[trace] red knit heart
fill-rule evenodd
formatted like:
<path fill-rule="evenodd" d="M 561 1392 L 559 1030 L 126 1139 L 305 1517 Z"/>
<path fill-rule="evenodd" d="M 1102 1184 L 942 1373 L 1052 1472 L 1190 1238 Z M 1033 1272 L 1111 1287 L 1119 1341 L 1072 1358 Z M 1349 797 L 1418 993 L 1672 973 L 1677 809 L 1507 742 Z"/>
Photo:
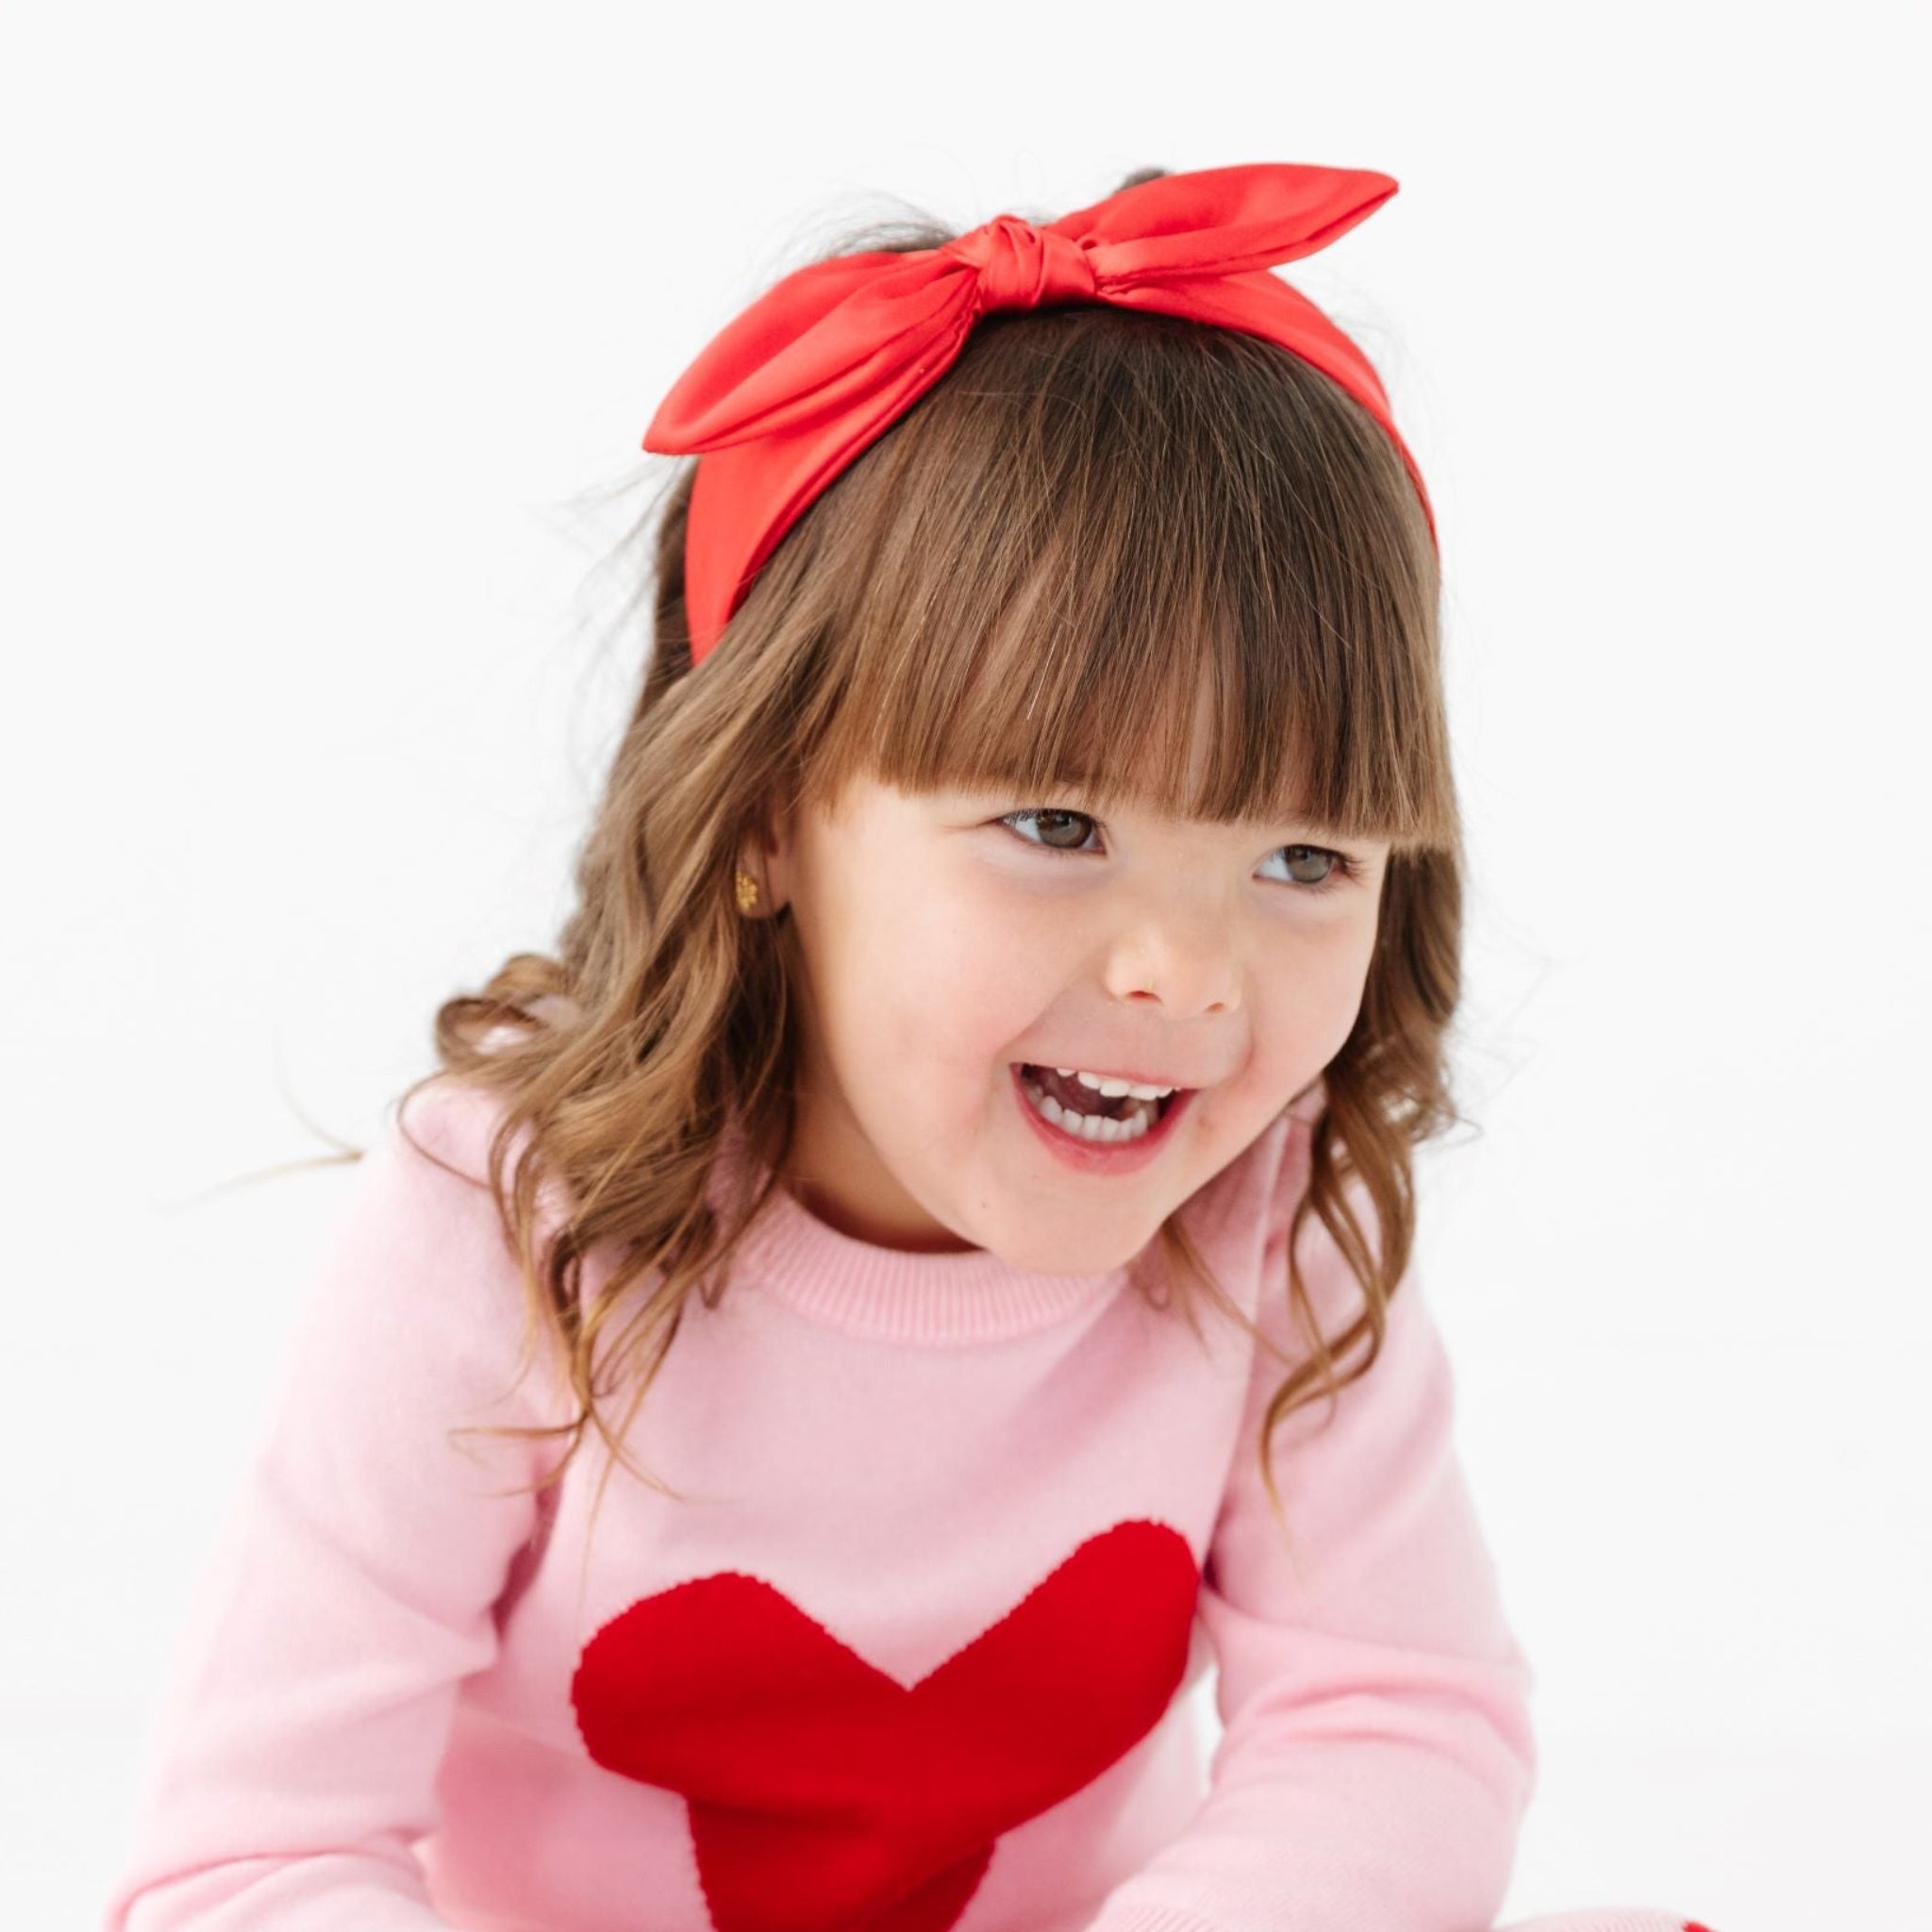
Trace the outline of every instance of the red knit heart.
<path fill-rule="evenodd" d="M 1082 1790 L 1149 1732 L 1167 1709 L 1184 1676 L 1200 1574 L 1186 1540 L 1159 1523 L 1125 1522 L 1087 1541 L 988 1630 L 909 1688 L 876 1670 L 762 1579 L 731 1572 L 691 1580 L 629 1606 L 586 1644 L 571 1688 L 579 1728 L 591 1757 L 606 1769 L 684 1795 L 711 1923 L 724 1932 L 942 1932 L 958 1919 L 989 1866 L 997 1837 Z"/>

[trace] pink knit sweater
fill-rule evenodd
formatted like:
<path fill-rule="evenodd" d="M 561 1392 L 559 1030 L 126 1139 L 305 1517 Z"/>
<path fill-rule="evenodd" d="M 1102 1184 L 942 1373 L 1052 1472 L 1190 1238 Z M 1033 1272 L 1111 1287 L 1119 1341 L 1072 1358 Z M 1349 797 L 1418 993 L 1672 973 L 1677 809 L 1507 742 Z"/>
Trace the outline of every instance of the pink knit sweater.
<path fill-rule="evenodd" d="M 1287 1370 L 1204 1302 L 1201 1337 L 1123 1282 L 1024 1274 L 986 1252 L 921 1255 L 874 1248 L 833 1231 L 781 1191 L 755 1226 L 715 1309 L 694 1298 L 636 1424 L 635 1454 L 681 1501 L 614 1471 L 587 1546 L 604 1445 L 592 1431 L 561 1486 L 541 1500 L 508 1492 L 559 1461 L 562 1441 L 445 1437 L 458 1424 L 566 1419 L 548 1357 L 508 1396 L 523 1334 L 523 1294 L 481 1178 L 492 1102 L 441 1081 L 408 1105 L 409 1134 L 462 1174 L 444 1173 L 388 1122 L 316 1266 L 269 1429 L 206 1574 L 152 1728 L 130 1851 L 105 1918 L 108 1932 L 1472 1932 L 1499 1909 L 1534 1774 L 1530 1682 L 1452 1444 L 1452 1370 L 1418 1278 L 1403 1282 L 1378 1359 L 1332 1411 L 1319 1397 L 1277 1430 L 1273 1450 L 1293 1552 L 1271 1517 L 1257 1461 L 1264 1405 Z M 1193 1198 L 1188 1223 L 1222 1286 L 1293 1360 L 1307 1350 L 1289 1316 L 1285 1243 L 1319 1091 Z M 1323 1330 L 1334 1335 L 1358 1307 L 1358 1288 L 1317 1220 L 1300 1248 Z M 1225 1736 L 1204 1766 L 1184 1694 L 1211 1665 Z"/>

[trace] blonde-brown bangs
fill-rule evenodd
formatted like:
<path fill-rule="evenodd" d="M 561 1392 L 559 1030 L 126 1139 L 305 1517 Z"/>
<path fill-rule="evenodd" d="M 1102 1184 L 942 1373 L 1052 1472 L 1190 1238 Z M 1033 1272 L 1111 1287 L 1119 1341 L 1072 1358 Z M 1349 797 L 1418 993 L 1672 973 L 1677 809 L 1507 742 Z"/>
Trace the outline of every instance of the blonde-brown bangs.
<path fill-rule="evenodd" d="M 1089 308 L 986 318 L 944 380 L 854 463 L 815 506 L 816 539 L 853 560 L 831 626 L 828 723 L 803 773 L 807 792 L 824 797 L 859 772 L 909 790 L 987 789 L 1037 804 L 1130 800 L 1169 814 L 1216 822 L 1305 823 L 1341 836 L 1387 838 L 1400 849 L 1452 847 L 1457 821 L 1438 685 L 1436 559 L 1424 517 L 1398 453 L 1374 420 L 1329 379 L 1274 343 L 1177 319 Z"/>

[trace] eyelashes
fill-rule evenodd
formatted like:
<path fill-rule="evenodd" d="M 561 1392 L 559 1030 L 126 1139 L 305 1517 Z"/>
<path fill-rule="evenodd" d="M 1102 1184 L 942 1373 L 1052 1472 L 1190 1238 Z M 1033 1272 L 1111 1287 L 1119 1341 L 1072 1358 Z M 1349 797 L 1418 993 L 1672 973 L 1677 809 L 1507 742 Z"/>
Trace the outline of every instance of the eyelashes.
<path fill-rule="evenodd" d="M 1338 850 L 1310 844 L 1291 844 L 1276 848 L 1270 859 L 1287 855 L 1290 865 L 1326 861 L 1326 870 L 1317 878 L 1291 877 L 1281 882 L 1296 885 L 1304 893 L 1328 892 L 1359 878 L 1364 869 L 1363 863 Z M 1090 815 L 1068 808 L 1024 808 L 1003 815 L 998 821 L 1028 843 L 1037 845 L 1044 850 L 1073 855 L 1086 851 L 1088 834 L 1070 843 L 1061 843 L 1049 837 L 1034 837 L 1020 828 L 1024 824 L 1097 828 L 1098 822 Z"/>
<path fill-rule="evenodd" d="M 1317 879 L 1295 879 L 1291 881 L 1306 891 L 1319 893 L 1334 890 L 1359 877 L 1363 869 L 1360 863 L 1338 850 L 1307 844 L 1297 844 L 1277 848 L 1277 854 L 1308 855 L 1318 859 L 1329 861 L 1328 869 Z"/>

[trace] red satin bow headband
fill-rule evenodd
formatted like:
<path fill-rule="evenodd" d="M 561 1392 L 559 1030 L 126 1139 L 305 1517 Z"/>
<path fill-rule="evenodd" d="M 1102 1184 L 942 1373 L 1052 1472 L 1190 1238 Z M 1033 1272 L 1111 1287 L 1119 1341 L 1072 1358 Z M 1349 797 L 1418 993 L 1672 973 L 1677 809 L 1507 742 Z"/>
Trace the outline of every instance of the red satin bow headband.
<path fill-rule="evenodd" d="M 1265 162 L 1156 176 L 1040 227 L 1004 213 L 941 247 L 906 253 L 880 250 L 837 257 L 789 274 L 716 335 L 664 397 L 642 440 L 647 452 L 703 455 L 692 484 L 686 543 L 686 595 L 693 665 L 710 652 L 763 562 L 819 491 L 947 372 L 982 314 L 1063 303 L 1102 304 L 1199 320 L 1280 342 L 1334 379 L 1374 414 L 1400 450 L 1435 536 L 1433 511 L 1416 461 L 1395 429 L 1384 388 L 1361 352 L 1315 305 L 1266 269 L 1324 248 L 1395 194 L 1398 183 L 1381 173 Z"/>

